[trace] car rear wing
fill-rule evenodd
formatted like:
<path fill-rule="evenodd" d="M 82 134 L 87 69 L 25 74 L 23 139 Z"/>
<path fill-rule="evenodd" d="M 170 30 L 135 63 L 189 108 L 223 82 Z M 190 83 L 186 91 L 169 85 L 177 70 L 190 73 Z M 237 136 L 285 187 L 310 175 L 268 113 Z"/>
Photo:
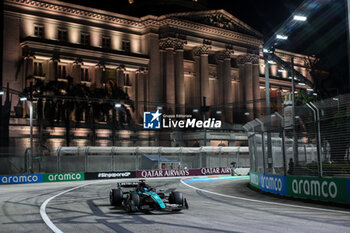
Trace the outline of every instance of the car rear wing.
<path fill-rule="evenodd" d="M 135 187 L 136 187 L 140 184 L 137 182 L 118 182 L 117 185 L 119 187 L 132 187 L 130 188 Z"/>

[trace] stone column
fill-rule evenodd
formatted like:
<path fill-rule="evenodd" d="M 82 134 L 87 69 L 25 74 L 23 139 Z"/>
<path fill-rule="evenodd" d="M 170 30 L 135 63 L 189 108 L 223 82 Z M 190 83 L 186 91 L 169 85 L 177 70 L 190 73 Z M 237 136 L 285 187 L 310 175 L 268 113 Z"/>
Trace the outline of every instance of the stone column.
<path fill-rule="evenodd" d="M 58 61 L 59 60 L 55 57 L 53 57 L 49 60 L 48 65 L 48 73 L 49 73 L 48 77 L 48 81 L 52 81 L 57 80 Z"/>
<path fill-rule="evenodd" d="M 34 65 L 34 56 L 29 55 L 24 58 L 25 60 L 25 76 L 26 78 L 34 75 L 34 69 L 33 71 Z"/>
<path fill-rule="evenodd" d="M 125 77 L 124 78 L 125 73 L 124 75 L 125 67 L 123 66 L 118 66 L 116 70 L 116 82 L 117 86 L 121 88 L 124 92 L 124 85 L 125 85 L 124 81 Z"/>
<path fill-rule="evenodd" d="M 257 60 L 258 61 L 254 60 L 258 63 L 253 63 L 253 90 L 254 108 L 254 118 L 260 118 L 261 106 L 260 98 L 261 100 L 260 91 L 260 81 L 259 68 L 258 57 Z"/>
<path fill-rule="evenodd" d="M 80 84 L 81 82 L 81 67 L 82 63 L 77 60 L 73 62 L 72 68 L 71 75 L 73 79 L 73 84 Z"/>
<path fill-rule="evenodd" d="M 103 86 L 103 65 L 99 64 L 98 63 L 95 67 L 95 75 L 94 73 L 95 81 L 94 79 L 96 87 L 97 88 L 102 88 Z"/>
<path fill-rule="evenodd" d="M 233 50 L 226 49 L 223 53 L 222 55 L 224 60 L 223 63 L 223 101 L 227 111 L 226 110 L 225 117 L 227 122 L 233 123 L 233 112 L 234 110 L 233 105 L 234 99 L 234 95 L 232 87 L 231 65 L 231 55 L 233 52 Z"/>
<path fill-rule="evenodd" d="M 245 112 L 249 113 L 248 117 L 247 115 L 245 120 L 249 120 L 254 119 L 254 110 L 255 106 L 253 102 L 254 102 L 254 90 L 256 89 L 255 85 L 256 79 L 256 77 L 253 80 L 253 76 L 256 76 L 257 73 L 258 75 L 258 69 L 254 69 L 255 71 L 253 75 L 253 64 L 258 64 L 258 56 L 253 54 L 249 54 L 245 55 L 241 55 L 237 57 L 237 60 L 240 65 L 239 64 L 240 70 L 240 75 L 242 75 L 240 78 L 242 85 L 243 83 L 242 90 L 244 91 L 243 96 L 244 94 L 245 108 Z"/>
<path fill-rule="evenodd" d="M 142 124 L 143 113 L 145 109 L 144 110 L 145 103 L 144 101 L 146 100 L 145 95 L 145 80 L 143 76 L 144 74 L 144 70 L 145 69 L 141 68 L 136 71 L 136 75 L 135 80 L 136 80 L 135 84 L 136 96 L 135 94 L 136 106 L 136 119 L 137 123 Z"/>
<path fill-rule="evenodd" d="M 200 56 L 200 103 L 202 104 L 203 97 L 207 97 L 207 105 L 212 105 L 212 98 L 209 97 L 209 81 L 208 62 L 208 58 L 210 46 L 206 44 L 202 44 L 204 45 L 199 46 L 194 49 L 195 56 Z"/>
<path fill-rule="evenodd" d="M 164 68 L 165 74 L 165 99 L 167 104 L 167 108 L 170 112 L 174 113 L 174 106 L 176 102 L 175 101 L 176 97 L 175 96 L 175 79 L 174 58 L 174 40 L 175 39 L 167 37 L 169 38 L 165 38 L 160 41 L 160 45 L 161 49 L 166 50 L 164 64 L 165 62 L 165 70 Z"/>
<path fill-rule="evenodd" d="M 148 87 L 147 87 L 149 95 L 149 99 L 147 99 L 147 101 L 154 102 L 163 102 L 162 97 L 162 93 L 163 89 L 160 71 L 160 55 L 159 48 L 160 44 L 159 39 L 159 35 L 154 33 L 150 33 L 146 36 L 148 36 L 148 45 L 150 61 L 149 66 L 149 78 Z"/>
<path fill-rule="evenodd" d="M 182 40 L 176 39 L 178 40 L 175 40 L 174 48 L 176 52 L 175 57 L 175 95 L 177 108 L 176 109 L 176 113 L 183 114 L 185 113 L 185 95 L 184 74 L 184 61 L 183 54 L 184 50 L 183 49 L 184 41 Z"/>

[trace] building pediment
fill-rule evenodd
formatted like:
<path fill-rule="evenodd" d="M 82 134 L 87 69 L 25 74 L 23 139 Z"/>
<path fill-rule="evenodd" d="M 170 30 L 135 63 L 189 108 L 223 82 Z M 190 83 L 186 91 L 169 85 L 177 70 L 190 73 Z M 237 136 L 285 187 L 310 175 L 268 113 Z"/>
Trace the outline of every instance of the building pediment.
<path fill-rule="evenodd" d="M 181 20 L 185 20 L 211 26 L 218 28 L 236 32 L 260 38 L 264 37 L 261 33 L 251 27 L 232 15 L 224 10 L 212 10 L 210 11 L 191 12 L 181 13 L 170 14 L 166 16 L 176 18 Z"/>

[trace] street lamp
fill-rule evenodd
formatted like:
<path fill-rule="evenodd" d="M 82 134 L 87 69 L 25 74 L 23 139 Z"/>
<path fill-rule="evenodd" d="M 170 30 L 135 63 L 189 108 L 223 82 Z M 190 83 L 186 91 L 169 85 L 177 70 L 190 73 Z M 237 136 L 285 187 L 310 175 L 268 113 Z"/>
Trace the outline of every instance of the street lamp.
<path fill-rule="evenodd" d="M 304 22 L 308 19 L 307 18 L 306 16 L 298 15 L 294 15 L 293 20 L 298 21 Z"/>

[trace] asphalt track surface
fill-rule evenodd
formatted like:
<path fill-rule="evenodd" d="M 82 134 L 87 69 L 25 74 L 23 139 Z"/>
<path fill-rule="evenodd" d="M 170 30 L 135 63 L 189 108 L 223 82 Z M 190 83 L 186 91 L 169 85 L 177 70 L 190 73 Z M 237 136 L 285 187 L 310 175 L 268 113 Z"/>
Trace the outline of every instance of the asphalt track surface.
<path fill-rule="evenodd" d="M 53 232 L 44 221 L 42 215 L 47 217 L 46 221 L 51 223 L 51 227 L 56 227 L 56 232 L 89 232 L 93 233 L 102 232 L 328 232 L 350 232 L 350 213 L 349 209 L 314 204 L 291 200 L 281 199 L 255 192 L 247 187 L 248 179 L 244 179 L 204 182 L 182 184 L 179 179 L 150 179 L 146 181 L 153 186 L 170 191 L 175 190 L 183 192 L 188 201 L 190 208 L 178 213 L 153 212 L 148 214 L 142 213 L 127 213 L 123 210 L 110 206 L 108 196 L 109 190 L 115 186 L 116 180 L 112 180 L 100 182 L 92 181 L 56 183 L 8 185 L 0 187 L 0 232 Z M 43 212 L 43 202 L 47 206 Z M 40 215 L 40 207 L 42 211 Z"/>

